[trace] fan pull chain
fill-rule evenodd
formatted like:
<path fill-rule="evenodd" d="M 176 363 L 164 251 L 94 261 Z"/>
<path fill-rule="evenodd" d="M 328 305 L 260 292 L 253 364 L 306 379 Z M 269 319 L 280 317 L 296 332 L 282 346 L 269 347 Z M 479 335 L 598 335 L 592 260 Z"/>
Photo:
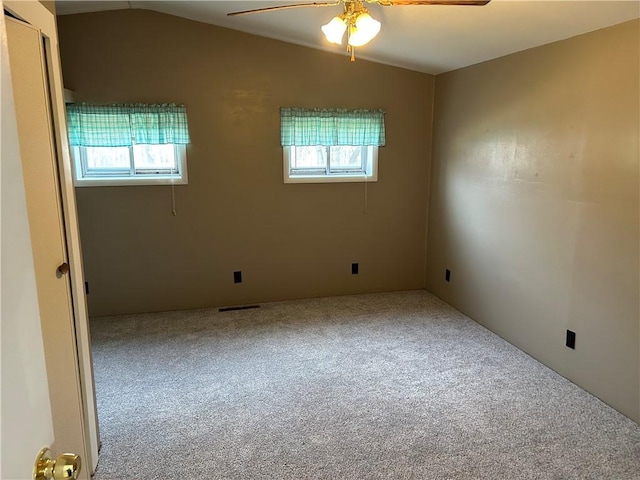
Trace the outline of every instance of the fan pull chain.
<path fill-rule="evenodd" d="M 355 47 L 349 44 L 351 43 L 349 43 L 351 36 L 351 27 L 348 28 L 347 37 L 347 52 L 351 53 L 350 61 L 353 62 L 355 61 Z"/>

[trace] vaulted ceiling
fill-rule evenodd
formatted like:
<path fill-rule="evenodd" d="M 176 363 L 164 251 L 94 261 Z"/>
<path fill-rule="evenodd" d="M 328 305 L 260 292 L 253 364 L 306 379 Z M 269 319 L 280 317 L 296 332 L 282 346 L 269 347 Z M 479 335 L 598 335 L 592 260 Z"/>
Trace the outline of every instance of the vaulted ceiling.
<path fill-rule="evenodd" d="M 422 72 L 436 74 L 459 68 L 627 21 L 640 17 L 640 0 L 612 1 L 553 0 L 549 1 L 492 0 L 487 6 L 396 6 L 386 7 L 373 3 L 366 5 L 373 17 L 383 23 L 379 34 L 370 44 L 357 49 L 357 58 L 398 66 Z M 331 44 L 324 39 L 320 27 L 342 11 L 342 6 L 298 8 L 231 17 L 227 16 L 227 12 L 294 3 L 314 3 L 303 0 L 259 1 L 142 1 L 56 0 L 56 7 L 59 15 L 115 9 L 148 9 L 310 47 L 347 55 L 345 47 Z"/>

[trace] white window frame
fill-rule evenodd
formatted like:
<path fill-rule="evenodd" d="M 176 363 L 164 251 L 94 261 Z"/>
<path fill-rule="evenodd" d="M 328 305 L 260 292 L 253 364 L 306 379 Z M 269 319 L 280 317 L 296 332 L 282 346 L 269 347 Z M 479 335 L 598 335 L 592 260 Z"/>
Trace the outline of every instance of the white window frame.
<path fill-rule="evenodd" d="M 188 180 L 186 154 L 186 145 L 182 144 L 173 144 L 175 155 L 178 167 L 178 173 L 174 174 L 168 173 L 137 173 L 133 168 L 133 161 L 134 151 L 132 147 L 129 147 L 129 152 L 131 163 L 131 168 L 127 174 L 118 173 L 116 174 L 107 172 L 103 175 L 95 174 L 86 174 L 86 164 L 85 147 L 79 146 L 71 146 L 70 151 L 73 165 L 74 175 L 74 186 L 80 187 L 101 186 L 170 185 L 187 184 Z"/>
<path fill-rule="evenodd" d="M 314 183 L 377 182 L 378 178 L 378 146 L 362 146 L 365 151 L 365 170 L 356 172 L 335 172 L 330 171 L 330 162 L 329 147 L 327 147 L 327 168 L 323 171 L 319 170 L 305 173 L 297 172 L 291 168 L 291 161 L 293 160 L 292 151 L 296 146 L 283 146 L 283 173 L 284 183 Z"/>

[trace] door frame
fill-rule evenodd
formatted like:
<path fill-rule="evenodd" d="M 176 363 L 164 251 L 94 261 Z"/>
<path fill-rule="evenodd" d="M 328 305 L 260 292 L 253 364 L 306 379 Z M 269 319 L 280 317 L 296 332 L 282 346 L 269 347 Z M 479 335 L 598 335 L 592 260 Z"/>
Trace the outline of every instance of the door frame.
<path fill-rule="evenodd" d="M 99 434 L 87 305 L 85 293 L 85 284 L 76 203 L 68 141 L 62 75 L 55 15 L 37 0 L 3 0 L 4 9 L 16 17 L 39 29 L 44 40 L 44 52 L 47 64 L 55 146 L 60 180 L 60 192 L 62 200 L 62 215 L 67 244 L 68 261 L 70 268 L 71 299 L 73 310 L 78 366 L 76 373 L 79 377 L 81 389 L 84 437 L 86 443 L 84 465 L 93 473 L 98 462 Z"/>

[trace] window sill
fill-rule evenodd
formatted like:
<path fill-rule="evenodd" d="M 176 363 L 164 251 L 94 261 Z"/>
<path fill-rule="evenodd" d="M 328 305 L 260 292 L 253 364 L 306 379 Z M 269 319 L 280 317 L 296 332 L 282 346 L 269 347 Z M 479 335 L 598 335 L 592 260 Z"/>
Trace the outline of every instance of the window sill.
<path fill-rule="evenodd" d="M 181 185 L 188 184 L 188 180 L 185 178 L 173 177 L 169 176 L 163 177 L 159 176 L 155 176 L 152 178 L 130 177 L 94 178 L 74 179 L 74 187 L 124 186 L 160 185 Z"/>
<path fill-rule="evenodd" d="M 377 182 L 377 176 L 369 175 L 370 176 L 358 175 L 359 176 L 351 175 L 309 176 L 297 175 L 295 176 L 287 176 L 284 181 L 285 184 L 294 183 L 364 183 Z"/>

